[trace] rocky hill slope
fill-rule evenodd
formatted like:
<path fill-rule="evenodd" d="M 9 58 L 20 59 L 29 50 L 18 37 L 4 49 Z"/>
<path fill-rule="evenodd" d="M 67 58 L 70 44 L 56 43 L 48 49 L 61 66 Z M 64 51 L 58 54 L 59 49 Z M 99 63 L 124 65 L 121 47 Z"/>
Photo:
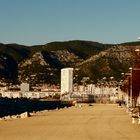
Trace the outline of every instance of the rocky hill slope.
<path fill-rule="evenodd" d="M 26 46 L 15 44 L 0 44 L 0 80 L 3 81 L 15 83 L 20 83 L 26 81 L 34 85 L 36 84 L 45 83 L 56 84 L 60 82 L 60 72 L 61 68 L 67 67 L 71 67 L 75 68 L 74 73 L 77 77 L 77 82 L 80 82 L 82 78 L 88 76 L 93 82 L 105 76 L 108 77 L 113 76 L 117 79 L 119 79 L 121 75 L 120 72 L 127 72 L 129 67 L 132 66 L 133 61 L 135 57 L 135 48 L 140 48 L 140 42 L 130 42 L 116 45 L 114 44 L 103 44 L 96 42 L 85 41 L 81 41 L 75 40 L 76 41 L 58 42 L 54 42 L 43 45 L 33 46 L 28 47 Z"/>

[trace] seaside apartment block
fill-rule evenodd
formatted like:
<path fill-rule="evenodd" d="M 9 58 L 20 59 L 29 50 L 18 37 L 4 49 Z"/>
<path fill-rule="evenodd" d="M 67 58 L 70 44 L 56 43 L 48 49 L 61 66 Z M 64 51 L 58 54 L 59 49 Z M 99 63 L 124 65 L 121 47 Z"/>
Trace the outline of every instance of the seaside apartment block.
<path fill-rule="evenodd" d="M 73 68 L 64 68 L 62 69 L 61 70 L 61 94 L 68 93 L 72 93 L 73 91 Z"/>

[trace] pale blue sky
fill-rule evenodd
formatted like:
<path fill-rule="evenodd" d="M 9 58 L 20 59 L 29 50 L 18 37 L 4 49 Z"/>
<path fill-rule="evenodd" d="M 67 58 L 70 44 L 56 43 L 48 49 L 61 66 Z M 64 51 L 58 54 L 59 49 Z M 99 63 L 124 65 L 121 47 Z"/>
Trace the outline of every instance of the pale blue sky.
<path fill-rule="evenodd" d="M 0 0 L 0 43 L 15 43 L 28 45 L 43 44 L 54 41 L 80 40 L 84 40 L 97 41 L 103 43 L 120 43 L 130 41 L 136 41 L 140 33 L 140 0 Z"/>

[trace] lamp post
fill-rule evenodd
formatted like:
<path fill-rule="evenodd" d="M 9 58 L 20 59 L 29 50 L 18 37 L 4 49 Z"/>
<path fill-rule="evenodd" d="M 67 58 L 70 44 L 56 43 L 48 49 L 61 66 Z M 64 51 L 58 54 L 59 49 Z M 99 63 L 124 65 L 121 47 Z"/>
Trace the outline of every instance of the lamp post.
<path fill-rule="evenodd" d="M 133 107 L 133 100 L 132 87 L 132 67 L 129 68 L 130 72 L 130 106 Z"/>

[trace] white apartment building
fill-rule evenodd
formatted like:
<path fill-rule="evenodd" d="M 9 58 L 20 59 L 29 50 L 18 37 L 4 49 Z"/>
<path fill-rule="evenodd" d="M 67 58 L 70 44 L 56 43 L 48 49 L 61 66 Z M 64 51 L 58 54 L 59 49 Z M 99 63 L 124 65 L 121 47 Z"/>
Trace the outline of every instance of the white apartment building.
<path fill-rule="evenodd" d="M 68 93 L 72 93 L 73 91 L 73 68 L 64 68 L 62 69 L 61 70 L 61 94 Z"/>

